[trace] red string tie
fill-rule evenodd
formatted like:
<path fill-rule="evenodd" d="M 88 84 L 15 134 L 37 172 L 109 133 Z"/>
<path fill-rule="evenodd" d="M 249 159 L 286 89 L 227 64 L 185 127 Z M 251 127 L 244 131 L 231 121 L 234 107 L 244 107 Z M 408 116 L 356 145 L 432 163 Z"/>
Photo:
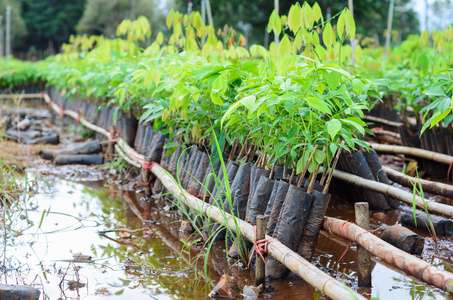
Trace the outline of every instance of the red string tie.
<path fill-rule="evenodd" d="M 63 118 L 64 116 L 64 109 L 62 105 L 60 107 L 59 114 L 60 118 Z"/>
<path fill-rule="evenodd" d="M 79 108 L 78 113 L 76 120 L 77 123 L 80 123 L 81 116 L 83 111 L 82 108 Z"/>
<path fill-rule="evenodd" d="M 151 171 L 152 165 L 153 167 L 154 163 L 153 161 L 143 161 L 142 165 L 142 169 L 149 171 Z"/>
<path fill-rule="evenodd" d="M 112 140 L 122 137 L 121 133 L 119 131 L 113 130 L 107 130 L 109 133 L 109 140 Z"/>
<path fill-rule="evenodd" d="M 256 226 L 253 226 L 254 236 L 254 242 L 253 247 L 248 264 L 248 268 L 249 267 L 255 251 L 257 252 L 267 267 L 269 267 L 265 259 L 265 255 L 267 254 L 267 244 L 273 241 L 277 241 L 278 240 L 274 238 L 266 239 L 256 240 Z"/>
<path fill-rule="evenodd" d="M 340 233 L 342 237 L 344 237 L 346 228 L 349 224 L 356 224 L 353 222 L 344 222 L 340 227 Z M 351 241 L 346 247 L 343 253 L 337 262 L 338 263 L 339 263 L 350 248 L 353 242 Z M 381 229 L 381 227 L 378 227 L 378 228 L 371 230 L 364 230 L 370 233 L 376 232 L 377 231 Z M 335 236 L 331 231 L 329 227 L 329 232 L 334 236 Z"/>

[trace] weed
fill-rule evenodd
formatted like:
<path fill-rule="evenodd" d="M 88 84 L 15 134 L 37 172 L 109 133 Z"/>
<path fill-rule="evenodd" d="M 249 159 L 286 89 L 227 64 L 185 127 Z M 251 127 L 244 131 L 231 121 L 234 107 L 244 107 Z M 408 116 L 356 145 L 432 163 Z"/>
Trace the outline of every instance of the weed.
<path fill-rule="evenodd" d="M 216 230 L 211 229 L 215 223 L 209 217 L 204 215 L 203 210 L 209 213 L 210 209 L 203 203 L 197 210 L 187 206 L 181 197 L 184 197 L 183 190 L 179 176 L 180 172 L 179 160 L 178 158 L 176 182 L 181 192 L 179 195 L 173 195 L 175 200 L 174 203 L 179 209 L 195 230 L 194 234 L 198 234 L 204 238 L 204 247 L 207 251 L 202 256 L 204 259 L 204 272 L 207 276 L 207 269 L 208 265 L 209 253 L 217 237 L 221 231 L 227 230 L 226 237 L 231 237 L 235 236 L 240 246 L 239 252 L 242 260 L 246 263 L 247 257 L 247 252 L 244 239 L 241 233 L 240 226 L 240 222 L 239 218 L 233 215 L 227 215 L 227 211 L 232 211 L 233 206 L 230 187 L 228 180 L 222 181 L 213 173 L 207 176 L 206 183 L 198 182 L 203 186 L 205 193 L 212 197 L 212 195 L 207 189 L 207 183 L 212 176 L 215 180 L 215 184 L 220 192 L 222 190 L 225 196 L 225 202 L 221 199 L 215 199 L 212 205 L 219 208 L 224 220 Z M 214 139 L 218 157 L 221 161 L 221 169 L 225 178 L 227 178 L 227 171 L 217 136 L 214 133 Z M 228 225 L 233 220 L 234 227 L 231 230 Z M 224 238 L 226 244 L 229 238 Z M 172 178 L 172 174 L 166 173 Z M 224 208 L 224 202 L 228 206 Z M 213 165 L 210 167 L 214 170 Z"/>

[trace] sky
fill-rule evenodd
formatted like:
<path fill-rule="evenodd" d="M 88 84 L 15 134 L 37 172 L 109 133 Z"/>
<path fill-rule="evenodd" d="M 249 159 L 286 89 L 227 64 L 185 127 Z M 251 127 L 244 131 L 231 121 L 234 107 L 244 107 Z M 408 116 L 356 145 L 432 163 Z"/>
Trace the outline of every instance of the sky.
<path fill-rule="evenodd" d="M 428 30 L 430 31 L 434 29 L 443 29 L 449 24 L 453 23 L 453 7 L 451 1 L 448 0 L 444 1 L 438 1 L 440 2 L 450 2 L 444 6 L 440 13 L 443 15 L 436 15 L 431 7 L 428 11 Z M 419 14 L 420 26 L 420 30 L 422 31 L 426 29 L 426 0 L 413 0 L 412 2 L 415 11 Z M 429 6 L 432 6 L 436 0 L 427 0 Z"/>

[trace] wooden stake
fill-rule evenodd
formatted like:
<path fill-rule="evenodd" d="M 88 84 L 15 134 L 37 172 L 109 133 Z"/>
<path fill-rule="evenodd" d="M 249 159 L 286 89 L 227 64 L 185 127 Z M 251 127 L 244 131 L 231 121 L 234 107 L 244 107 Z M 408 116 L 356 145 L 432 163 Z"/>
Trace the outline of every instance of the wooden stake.
<path fill-rule="evenodd" d="M 152 191 L 150 181 L 150 173 L 147 169 L 142 167 L 141 172 L 141 174 L 142 180 L 145 186 L 145 195 L 149 197 L 150 196 L 152 195 Z M 145 161 L 149 163 L 150 162 L 152 161 L 150 157 L 145 156 Z"/>
<path fill-rule="evenodd" d="M 366 249 L 359 245 L 357 245 L 358 261 L 358 283 L 359 287 L 371 287 L 371 255 Z M 365 230 L 369 230 L 369 206 L 368 202 L 356 202 L 355 205 L 355 216 L 356 224 Z"/>
<path fill-rule="evenodd" d="M 265 264 L 261 257 L 257 252 L 255 255 L 255 262 L 256 266 L 255 271 L 255 285 L 258 286 L 261 284 L 265 285 Z M 260 215 L 256 217 L 256 241 L 261 240 L 265 238 L 265 230 L 266 224 L 265 217 L 264 215 Z"/>
<path fill-rule="evenodd" d="M 113 126 L 111 126 L 110 129 L 109 139 L 108 148 L 107 153 L 108 151 L 108 156 L 111 158 L 113 158 L 114 151 L 114 147 L 113 136 L 115 131 L 115 127 Z"/>

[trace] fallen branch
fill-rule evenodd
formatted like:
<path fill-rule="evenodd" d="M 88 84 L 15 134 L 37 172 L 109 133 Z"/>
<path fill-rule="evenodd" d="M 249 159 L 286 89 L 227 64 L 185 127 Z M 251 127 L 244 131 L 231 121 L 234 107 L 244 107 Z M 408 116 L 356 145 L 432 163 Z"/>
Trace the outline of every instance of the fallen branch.
<path fill-rule="evenodd" d="M 453 217 L 453 206 L 448 205 L 436 202 L 432 200 L 424 200 L 420 197 L 399 189 L 395 187 L 374 181 L 365 179 L 361 177 L 350 174 L 349 173 L 337 170 L 334 170 L 333 176 L 338 179 L 347 182 L 357 185 L 359 187 L 375 191 L 394 198 L 402 201 L 406 203 L 412 205 L 415 201 L 416 206 L 424 210 L 426 202 L 426 208 L 431 212 L 437 213 L 445 215 L 449 217 Z"/>
<path fill-rule="evenodd" d="M 417 148 L 402 146 L 386 145 L 375 143 L 368 143 L 372 148 L 378 152 L 392 153 L 409 155 L 425 159 L 433 160 L 434 161 L 445 164 L 450 165 L 453 163 L 453 156 L 448 155 L 427 150 Z"/>
<path fill-rule="evenodd" d="M 356 225 L 349 222 L 329 217 L 325 217 L 323 224 L 324 229 L 334 234 L 348 239 L 363 247 L 374 255 L 395 266 L 406 273 L 444 290 L 448 292 L 453 291 L 453 274 L 449 272 L 439 269 L 430 264 L 391 245 Z"/>
<path fill-rule="evenodd" d="M 383 169 L 384 171 L 391 180 L 405 186 L 412 188 L 414 183 L 418 185 L 418 181 L 422 185 L 423 191 L 437 195 L 439 195 L 453 199 L 453 186 L 448 184 L 421 179 L 406 175 L 394 169 L 384 166 Z"/>

